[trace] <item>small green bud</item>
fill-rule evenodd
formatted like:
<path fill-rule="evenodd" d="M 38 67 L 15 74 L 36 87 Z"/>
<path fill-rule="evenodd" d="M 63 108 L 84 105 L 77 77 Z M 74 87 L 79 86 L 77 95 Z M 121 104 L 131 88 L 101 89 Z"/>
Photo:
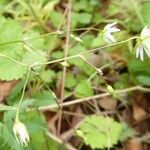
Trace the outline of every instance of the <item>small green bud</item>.
<path fill-rule="evenodd" d="M 67 62 L 64 62 L 60 63 L 60 64 L 65 67 L 69 67 L 69 64 Z"/>
<path fill-rule="evenodd" d="M 111 87 L 113 86 L 107 85 L 107 91 L 112 95 L 116 94 L 115 93 L 114 89 Z"/>
<path fill-rule="evenodd" d="M 77 41 L 83 43 L 83 40 L 76 36 L 72 34 L 70 34 L 71 37 Z"/>

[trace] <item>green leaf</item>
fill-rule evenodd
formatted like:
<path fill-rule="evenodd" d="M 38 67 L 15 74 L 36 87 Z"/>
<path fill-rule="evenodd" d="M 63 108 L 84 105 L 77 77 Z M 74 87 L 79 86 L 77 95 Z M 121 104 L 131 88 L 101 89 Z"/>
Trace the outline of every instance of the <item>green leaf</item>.
<path fill-rule="evenodd" d="M 91 44 L 92 42 L 95 38 L 95 36 L 91 34 L 86 34 L 88 35 L 83 36 L 82 41 L 83 39 L 83 43 L 86 48 L 91 48 Z"/>
<path fill-rule="evenodd" d="M 81 45 L 79 44 L 69 50 L 69 54 L 70 56 L 75 55 L 81 53 L 85 51 L 85 48 Z M 84 61 L 83 61 L 79 58 L 74 58 L 68 61 L 71 65 L 72 64 L 75 65 L 79 67 L 83 66 L 84 63 L 85 65 Z"/>
<path fill-rule="evenodd" d="M 80 70 L 81 70 L 87 74 L 87 75 L 91 75 L 94 71 L 95 70 L 80 58 L 72 58 L 74 59 L 70 59 L 68 62 L 72 65 L 78 66 Z M 80 44 L 77 45 L 69 50 L 69 55 L 72 55 L 70 56 L 75 55 L 81 53 L 85 51 L 86 51 L 85 47 Z"/>
<path fill-rule="evenodd" d="M 9 96 L 7 98 L 7 104 L 12 105 L 13 105 L 20 99 L 22 91 L 25 81 L 23 80 L 22 80 L 18 83 L 17 84 L 14 88 L 13 88 L 9 94 Z"/>
<path fill-rule="evenodd" d="M 46 47 L 48 50 L 48 52 L 52 52 L 54 50 L 58 48 L 60 48 L 62 41 L 61 41 L 59 36 L 56 36 L 51 34 L 51 35 L 46 36 L 45 39 L 45 43 Z"/>
<path fill-rule="evenodd" d="M 109 5 L 109 7 L 107 11 L 110 16 L 112 16 L 118 14 L 120 12 L 120 8 L 116 5 L 112 3 Z"/>
<path fill-rule="evenodd" d="M 5 20 L 2 18 L 1 17 L 2 21 L 0 25 L 0 33 L 1 31 L 0 38 L 0 53 L 1 53 L 9 57 L 11 57 L 16 60 L 21 61 L 21 60 L 23 53 L 22 43 L 20 42 L 16 42 L 22 40 L 22 30 L 20 25 L 16 21 L 9 19 Z M 22 66 L 19 64 L 15 63 L 7 58 L 1 58 L 0 56 L 0 79 L 3 80 L 9 80 L 18 79 L 22 77 L 27 72 L 26 67 Z M 6 43 L 8 44 L 3 44 Z"/>
<path fill-rule="evenodd" d="M 144 20 L 146 24 L 146 25 L 150 27 L 150 15 L 149 10 L 150 6 L 150 2 L 144 2 L 142 8 L 141 13 Z"/>
<path fill-rule="evenodd" d="M 60 59 L 64 57 L 64 55 L 63 51 L 56 51 L 52 53 L 51 56 L 53 59 Z"/>
<path fill-rule="evenodd" d="M 48 83 L 49 83 L 53 82 L 56 78 L 56 73 L 52 70 L 44 70 L 43 72 L 42 70 L 40 77 L 41 75 L 42 80 Z"/>
<path fill-rule="evenodd" d="M 34 65 L 38 64 L 37 65 L 41 63 L 44 63 L 47 59 L 46 58 L 46 54 L 42 51 L 39 50 L 37 51 L 26 52 L 24 55 L 24 57 L 22 61 L 22 62 L 26 64 L 31 65 L 36 64 Z"/>
<path fill-rule="evenodd" d="M 113 147 L 113 145 L 117 144 L 119 140 L 123 125 L 113 120 L 112 118 L 108 117 L 105 118 L 101 116 L 92 115 L 94 116 L 87 117 L 85 118 L 83 123 L 80 127 L 82 134 L 78 135 L 81 136 L 84 140 L 85 144 L 90 145 L 92 149 L 100 149 L 109 148 Z"/>
<path fill-rule="evenodd" d="M 76 88 L 75 89 L 75 95 L 78 97 L 85 97 L 92 96 L 94 94 L 93 91 L 93 90 L 89 82 L 85 80 L 86 81 L 83 81 L 77 84 Z"/>
<path fill-rule="evenodd" d="M 55 105 L 56 103 L 56 102 L 53 92 L 48 91 L 44 91 L 41 93 L 36 94 L 32 97 L 36 100 L 35 103 L 38 107 L 39 106 L 40 106 Z"/>
<path fill-rule="evenodd" d="M 38 31 L 30 30 L 26 32 L 23 37 L 24 37 L 24 41 L 29 45 L 31 46 L 36 50 L 41 50 L 46 48 L 45 45 L 45 41 L 41 36 L 40 38 L 40 33 Z"/>
<path fill-rule="evenodd" d="M 77 27 L 79 25 L 85 25 L 90 23 L 92 18 L 92 15 L 89 13 L 80 13 L 72 12 L 72 25 L 73 27 Z"/>
<path fill-rule="evenodd" d="M 89 2 L 85 0 L 82 0 L 74 2 L 73 6 L 73 10 L 76 11 L 87 11 L 91 12 L 93 9 L 92 10 L 93 7 L 89 5 Z"/>
<path fill-rule="evenodd" d="M 150 70 L 148 69 L 150 64 L 150 58 L 149 60 L 148 58 L 143 61 L 143 62 L 137 59 L 131 59 L 128 63 L 128 67 L 130 74 L 132 78 L 131 78 L 133 82 L 137 84 L 137 83 L 140 84 L 138 83 L 145 85 L 150 85 L 150 81 L 149 83 L 150 77 L 149 78 L 150 74 Z"/>
<path fill-rule="evenodd" d="M 39 34 L 38 32 L 30 31 L 24 35 L 24 37 L 26 40 L 25 42 L 29 45 L 31 46 L 24 45 L 29 48 L 27 49 L 26 53 L 23 48 L 23 43 L 21 42 L 17 42 L 23 40 L 23 35 L 21 27 L 16 21 L 9 19 L 5 20 L 7 19 L 0 18 L 2 21 L 0 25 L 0 33 L 1 31 L 0 38 L 0 53 L 16 60 L 20 62 L 22 62 L 26 64 L 31 65 L 35 63 L 41 63 L 46 61 L 46 57 L 45 53 L 39 50 L 40 49 L 44 47 L 44 42 L 42 38 L 38 39 L 27 40 L 31 37 L 39 36 Z M 0 78 L 2 80 L 10 80 L 22 78 L 27 72 L 27 67 L 13 61 L 8 58 L 1 58 L 0 56 L 0 73 L 1 71 Z M 30 47 L 30 46 L 34 48 L 33 49 L 31 48 Z M 3 44 L 6 43 L 8 44 Z"/>
<path fill-rule="evenodd" d="M 89 12 L 93 12 L 93 10 L 95 10 L 98 6 L 99 8 L 100 4 L 99 0 L 78 0 L 80 1 L 75 1 L 73 4 L 73 10 L 75 11 L 82 12 L 80 11 Z"/>
<path fill-rule="evenodd" d="M 8 146 L 10 150 L 23 150 L 19 144 L 17 142 L 14 135 L 12 134 L 12 130 L 9 129 L 11 128 L 9 128 L 4 124 L 0 123 L 0 134 L 2 138 L 3 142 L 2 146 L 1 144 L 0 147 L 2 149 L 3 149 Z"/>
<path fill-rule="evenodd" d="M 94 47 L 98 47 L 102 45 L 103 43 L 104 45 L 103 34 L 102 32 L 99 32 L 96 38 L 93 39 L 95 40 L 93 40 L 91 45 L 94 49 Z"/>
<path fill-rule="evenodd" d="M 17 108 L 15 107 L 9 106 L 2 104 L 0 104 L 0 111 L 6 111 L 13 110 L 17 110 Z"/>
<path fill-rule="evenodd" d="M 16 80 L 23 77 L 23 76 L 27 71 L 27 67 L 23 66 L 21 66 L 21 65 L 14 62 L 10 60 L 2 58 L 1 60 L 0 58 L 0 79 L 3 80 L 7 80 L 7 81 L 15 79 Z"/>
<path fill-rule="evenodd" d="M 63 16 L 62 13 L 55 11 L 53 11 L 50 16 L 50 19 L 53 26 L 57 28 L 59 26 L 62 16 Z"/>
<path fill-rule="evenodd" d="M 69 89 L 73 88 L 76 84 L 76 80 L 74 76 L 72 75 L 74 74 L 69 73 L 66 75 L 65 86 L 65 87 Z"/>
<path fill-rule="evenodd" d="M 149 86 L 150 86 L 150 76 L 142 75 L 140 75 L 135 78 L 137 79 L 139 83 Z"/>
<path fill-rule="evenodd" d="M 0 53 L 2 53 L 8 56 L 16 58 L 17 57 L 22 54 L 23 54 L 22 43 L 18 42 L 16 42 L 22 40 L 22 31 L 21 26 L 18 24 L 19 23 L 13 20 L 9 19 L 5 21 L 2 21 L 2 23 L 0 25 Z M 2 44 L 4 43 L 9 43 L 7 44 Z M 10 43 L 13 42 L 15 43 Z"/>

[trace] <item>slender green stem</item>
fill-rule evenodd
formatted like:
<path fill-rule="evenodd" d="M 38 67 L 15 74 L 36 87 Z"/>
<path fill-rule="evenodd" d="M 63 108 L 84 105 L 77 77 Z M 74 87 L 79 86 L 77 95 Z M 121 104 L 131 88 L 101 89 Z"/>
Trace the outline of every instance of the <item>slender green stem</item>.
<path fill-rule="evenodd" d="M 76 132 L 76 130 L 72 125 L 68 118 L 64 112 L 62 106 L 58 101 L 57 98 L 53 92 L 49 87 L 47 83 L 46 82 L 42 80 L 41 76 L 38 74 L 33 70 L 32 69 L 33 73 L 35 73 L 38 77 L 43 83 L 47 89 L 51 92 L 54 97 L 54 99 L 56 103 L 57 108 L 59 108 L 64 116 L 66 120 L 72 129 Z M 40 110 L 40 109 L 39 108 L 39 110 Z"/>
<path fill-rule="evenodd" d="M 81 55 L 83 55 L 93 52 L 99 51 L 105 48 L 107 48 L 119 45 L 119 44 L 123 44 L 132 40 L 139 38 L 140 37 L 132 37 L 128 39 L 126 39 L 126 40 L 111 44 L 102 46 L 97 48 L 88 50 L 80 53 L 76 55 L 69 56 L 64 58 L 59 59 L 45 62 L 46 63 L 40 63 L 37 65 L 46 65 L 60 62 L 65 60 L 69 60 L 75 58 L 80 58 Z M 0 53 L 0 57 L 6 58 L 12 60 L 14 62 L 19 64 L 23 66 L 29 67 L 29 65 L 27 64 L 21 63 L 23 62 L 18 61 L 13 58 Z M 16 42 L 12 42 L 12 43 L 19 42 L 25 43 L 22 41 L 14 41 Z M 11 44 L 9 43 L 3 43 L 2 45 Z M 1 47 L 1 43 L 0 45 Z"/>
<path fill-rule="evenodd" d="M 90 81 L 97 75 L 97 71 L 95 71 L 88 79 L 88 81 Z M 106 65 L 102 66 L 99 68 L 97 69 L 103 70 L 103 69 L 108 67 L 112 65 L 111 63 L 107 64 L 104 64 Z"/>
<path fill-rule="evenodd" d="M 137 39 L 139 37 L 131 37 L 133 38 L 126 39 L 126 40 L 111 44 L 106 45 L 93 49 L 82 52 L 76 55 L 73 55 L 68 57 L 55 60 L 50 61 L 43 63 L 39 64 L 41 65 L 45 65 L 59 62 L 66 60 L 68 60 L 74 58 L 78 58 L 82 55 L 87 54 L 93 52 L 99 51 L 105 48 L 107 48 L 119 45 L 119 44 L 123 44 L 130 41 L 134 39 Z"/>
<path fill-rule="evenodd" d="M 16 114 L 16 121 L 19 120 L 19 115 L 22 103 L 24 97 L 25 91 L 27 84 L 28 81 L 30 76 L 31 70 L 31 68 L 30 68 L 25 81 L 22 93 L 19 103 Z"/>
<path fill-rule="evenodd" d="M 80 55 L 80 58 L 93 68 L 101 77 L 103 74 L 103 72 L 101 71 L 102 70 L 97 68 L 87 60 L 84 56 Z"/>
<path fill-rule="evenodd" d="M 50 55 L 53 45 L 54 42 L 55 44 L 55 40 L 56 40 L 59 33 L 59 31 L 61 28 L 63 22 L 67 13 L 67 11 L 68 7 L 67 7 L 64 12 L 62 17 L 61 18 L 61 19 L 57 28 L 56 34 L 54 36 L 51 42 L 50 41 L 50 46 L 48 52 Z"/>

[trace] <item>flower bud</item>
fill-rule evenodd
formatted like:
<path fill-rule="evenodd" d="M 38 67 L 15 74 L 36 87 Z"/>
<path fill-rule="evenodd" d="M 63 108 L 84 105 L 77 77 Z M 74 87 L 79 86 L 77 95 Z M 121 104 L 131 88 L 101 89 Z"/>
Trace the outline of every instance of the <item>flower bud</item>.
<path fill-rule="evenodd" d="M 118 29 L 115 25 L 117 24 L 117 22 L 113 22 L 115 23 L 108 24 L 104 27 L 103 31 L 103 35 L 104 41 L 111 44 L 111 43 L 115 43 L 116 41 L 116 40 L 112 34 L 113 33 L 121 31 L 122 30 Z"/>
<path fill-rule="evenodd" d="M 23 123 L 18 120 L 16 120 L 14 125 L 13 130 L 15 137 L 18 143 L 21 144 L 21 145 L 26 147 L 28 144 L 29 141 L 30 143 L 30 140 L 28 132 L 26 127 Z"/>

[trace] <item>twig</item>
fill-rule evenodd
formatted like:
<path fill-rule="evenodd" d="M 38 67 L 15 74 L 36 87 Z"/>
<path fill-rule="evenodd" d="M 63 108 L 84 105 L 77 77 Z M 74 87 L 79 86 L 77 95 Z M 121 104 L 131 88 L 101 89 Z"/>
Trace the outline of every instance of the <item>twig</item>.
<path fill-rule="evenodd" d="M 80 103 L 88 101 L 94 99 L 98 99 L 103 97 L 110 96 L 110 93 L 106 92 L 106 93 L 99 94 L 92 96 L 84 98 L 72 100 L 68 102 L 65 102 L 59 105 L 62 107 L 64 107 Z M 126 93 L 137 90 L 145 92 L 150 92 L 150 89 L 149 88 L 145 88 L 140 86 L 134 86 L 132 87 L 120 90 L 116 90 L 115 93 L 117 94 Z M 58 108 L 58 106 L 56 105 L 50 105 L 52 106 L 47 106 L 39 107 L 38 109 L 42 111 L 44 111 L 54 108 Z"/>
<path fill-rule="evenodd" d="M 64 53 L 64 57 L 65 59 L 68 55 L 69 46 L 70 36 L 70 31 L 71 17 L 71 0 L 70 0 L 68 4 L 68 15 L 67 19 L 68 17 L 67 22 L 67 26 L 66 41 Z M 65 65 L 63 68 L 62 86 L 61 91 L 61 101 L 63 101 L 64 97 L 64 89 L 65 81 L 66 73 L 67 69 Z M 67 62 L 66 58 L 65 61 L 66 62 Z"/>
<path fill-rule="evenodd" d="M 67 22 L 67 26 L 66 41 L 64 53 L 64 57 L 65 59 L 68 55 L 69 46 L 70 36 L 70 31 L 71 17 L 71 0 L 69 0 L 68 5 L 68 11 Z M 64 95 L 65 81 L 66 76 L 67 68 L 65 65 L 63 68 L 62 82 L 61 87 L 61 93 L 60 102 L 62 103 L 64 99 Z M 60 134 L 61 124 L 62 113 L 60 113 L 60 116 L 58 122 L 58 134 Z M 64 61 L 67 62 L 67 60 Z"/>

